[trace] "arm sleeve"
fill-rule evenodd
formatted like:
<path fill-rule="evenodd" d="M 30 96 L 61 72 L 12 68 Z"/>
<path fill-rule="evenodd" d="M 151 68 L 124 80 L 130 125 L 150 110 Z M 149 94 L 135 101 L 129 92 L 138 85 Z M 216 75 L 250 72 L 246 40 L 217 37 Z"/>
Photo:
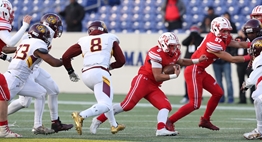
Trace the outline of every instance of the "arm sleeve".
<path fill-rule="evenodd" d="M 10 47 L 14 47 L 19 41 L 22 37 L 29 25 L 28 23 L 23 22 L 23 26 L 19 29 L 19 31 L 14 34 L 16 35 L 11 36 L 10 32 L 7 30 L 0 30 L 0 38 L 6 45 Z"/>
<path fill-rule="evenodd" d="M 81 54 L 82 53 L 81 48 L 82 47 L 78 44 L 75 44 L 73 45 L 67 49 L 67 51 L 63 54 L 62 58 L 63 64 L 66 69 L 67 70 L 68 70 L 72 69 L 71 58 L 75 57 Z"/>
<path fill-rule="evenodd" d="M 122 67 L 125 63 L 125 58 L 123 53 L 117 41 L 114 41 L 113 46 L 113 55 L 116 61 L 110 64 L 110 68 L 111 68 L 113 69 Z"/>
<path fill-rule="evenodd" d="M 162 65 L 159 63 L 152 60 L 151 61 L 151 67 L 154 68 L 162 68 Z"/>

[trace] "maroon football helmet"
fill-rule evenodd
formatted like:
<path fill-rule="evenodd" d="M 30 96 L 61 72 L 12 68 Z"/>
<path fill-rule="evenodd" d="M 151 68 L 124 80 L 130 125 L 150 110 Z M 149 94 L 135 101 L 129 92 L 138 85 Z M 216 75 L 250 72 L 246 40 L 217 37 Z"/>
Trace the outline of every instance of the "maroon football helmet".
<path fill-rule="evenodd" d="M 29 38 L 37 38 L 43 40 L 49 47 L 50 41 L 48 40 L 50 37 L 50 32 L 48 28 L 44 25 L 40 23 L 35 23 L 37 24 L 33 24 L 29 29 L 28 32 Z"/>
<path fill-rule="evenodd" d="M 260 53 L 262 50 L 262 37 L 258 37 L 254 39 L 251 43 L 251 51 L 250 56 L 251 54 L 254 58 L 260 55 Z"/>
<path fill-rule="evenodd" d="M 255 19 L 251 19 L 249 20 L 243 25 L 242 29 L 244 33 L 250 41 L 254 40 L 255 38 L 261 36 L 262 31 L 261 22 L 259 20 Z M 252 36 L 253 35 L 246 35 L 250 33 L 256 33 L 256 34 Z"/>
<path fill-rule="evenodd" d="M 97 35 L 105 33 L 109 33 L 108 32 L 107 28 L 104 22 L 102 21 L 94 21 L 90 23 L 88 27 L 88 34 L 91 35 Z"/>
<path fill-rule="evenodd" d="M 46 14 L 41 17 L 40 23 L 44 24 L 45 25 L 50 27 L 55 32 L 54 37 L 54 38 L 59 37 L 61 37 L 63 31 L 63 27 L 61 18 L 56 14 L 50 13 Z"/>

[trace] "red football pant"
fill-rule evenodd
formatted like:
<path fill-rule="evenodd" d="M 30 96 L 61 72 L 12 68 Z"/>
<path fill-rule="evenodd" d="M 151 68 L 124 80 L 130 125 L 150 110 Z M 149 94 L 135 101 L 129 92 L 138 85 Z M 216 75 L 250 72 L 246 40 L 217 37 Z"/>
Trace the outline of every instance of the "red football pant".
<path fill-rule="evenodd" d="M 150 81 L 147 77 L 141 74 L 139 74 L 133 78 L 129 92 L 125 98 L 120 104 L 124 111 L 128 111 L 133 109 L 138 102 L 143 98 L 144 98 L 150 102 L 153 106 L 159 110 L 165 108 L 171 111 L 171 105 L 166 96 L 159 88 L 160 87 Z M 102 122 L 103 122 L 107 119 L 104 114 L 103 114 L 96 118 Z"/>
<path fill-rule="evenodd" d="M 0 100 L 5 101 L 9 101 L 10 99 L 10 94 L 6 80 L 3 74 L 0 73 Z"/>
<path fill-rule="evenodd" d="M 202 69 L 197 68 L 197 65 L 193 65 L 185 68 L 184 76 L 187 84 L 187 88 L 188 92 L 189 102 L 183 106 L 169 118 L 172 123 L 174 123 L 180 119 L 187 115 L 193 111 L 199 108 L 201 104 L 202 98 L 203 89 L 204 89 L 211 93 L 211 95 L 212 95 L 207 104 L 206 110 L 203 117 L 209 120 L 212 114 L 216 108 L 219 102 L 219 101 L 223 94 L 223 89 L 219 86 L 214 78 L 204 70 Z"/>

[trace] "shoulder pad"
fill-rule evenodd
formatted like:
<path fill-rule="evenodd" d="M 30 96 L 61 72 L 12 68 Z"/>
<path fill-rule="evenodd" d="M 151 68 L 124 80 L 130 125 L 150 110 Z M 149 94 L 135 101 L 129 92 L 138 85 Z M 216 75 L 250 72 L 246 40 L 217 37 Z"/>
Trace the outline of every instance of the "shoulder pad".
<path fill-rule="evenodd" d="M 48 50 L 44 48 L 38 48 L 40 49 L 36 49 L 43 54 L 48 54 Z"/>
<path fill-rule="evenodd" d="M 115 41 L 119 44 L 120 44 L 119 38 L 114 34 L 108 33 L 108 35 L 112 37 L 114 40 Z"/>

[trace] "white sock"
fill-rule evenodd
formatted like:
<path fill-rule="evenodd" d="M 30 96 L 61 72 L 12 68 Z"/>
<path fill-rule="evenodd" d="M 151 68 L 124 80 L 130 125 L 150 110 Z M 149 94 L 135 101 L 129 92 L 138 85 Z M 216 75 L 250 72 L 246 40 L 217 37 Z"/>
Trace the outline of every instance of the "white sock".
<path fill-rule="evenodd" d="M 119 102 L 118 104 L 114 104 L 113 107 L 114 113 L 115 115 L 119 113 L 123 112 L 123 108 L 121 106 Z"/>
<path fill-rule="evenodd" d="M 111 110 L 105 113 L 105 115 L 108 119 L 109 122 L 111 126 L 117 127 L 117 123 L 114 115 L 114 111 L 112 111 L 112 108 Z"/>
<path fill-rule="evenodd" d="M 34 105 L 35 109 L 34 122 L 34 128 L 38 128 L 38 127 L 42 126 L 42 117 L 45 105 L 45 98 L 43 94 L 43 98 L 42 96 L 40 100 L 40 98 L 36 98 L 35 101 Z"/>
<path fill-rule="evenodd" d="M 80 111 L 80 115 L 84 118 L 88 118 L 88 117 L 100 115 L 100 114 L 105 113 L 108 111 L 109 111 L 109 109 L 106 105 L 102 104 L 96 104 L 91 107 L 81 112 Z"/>
<path fill-rule="evenodd" d="M 50 113 L 51 120 L 57 120 L 58 118 L 58 95 L 48 95 L 48 105 Z"/>
<path fill-rule="evenodd" d="M 159 111 L 157 117 L 157 119 L 158 123 L 163 122 L 165 125 L 166 123 L 169 111 L 169 110 L 164 108 L 160 110 Z"/>
<path fill-rule="evenodd" d="M 259 98 L 258 98 L 254 100 L 254 104 L 256 115 L 257 123 L 257 127 L 258 131 L 262 134 L 262 100 Z"/>

